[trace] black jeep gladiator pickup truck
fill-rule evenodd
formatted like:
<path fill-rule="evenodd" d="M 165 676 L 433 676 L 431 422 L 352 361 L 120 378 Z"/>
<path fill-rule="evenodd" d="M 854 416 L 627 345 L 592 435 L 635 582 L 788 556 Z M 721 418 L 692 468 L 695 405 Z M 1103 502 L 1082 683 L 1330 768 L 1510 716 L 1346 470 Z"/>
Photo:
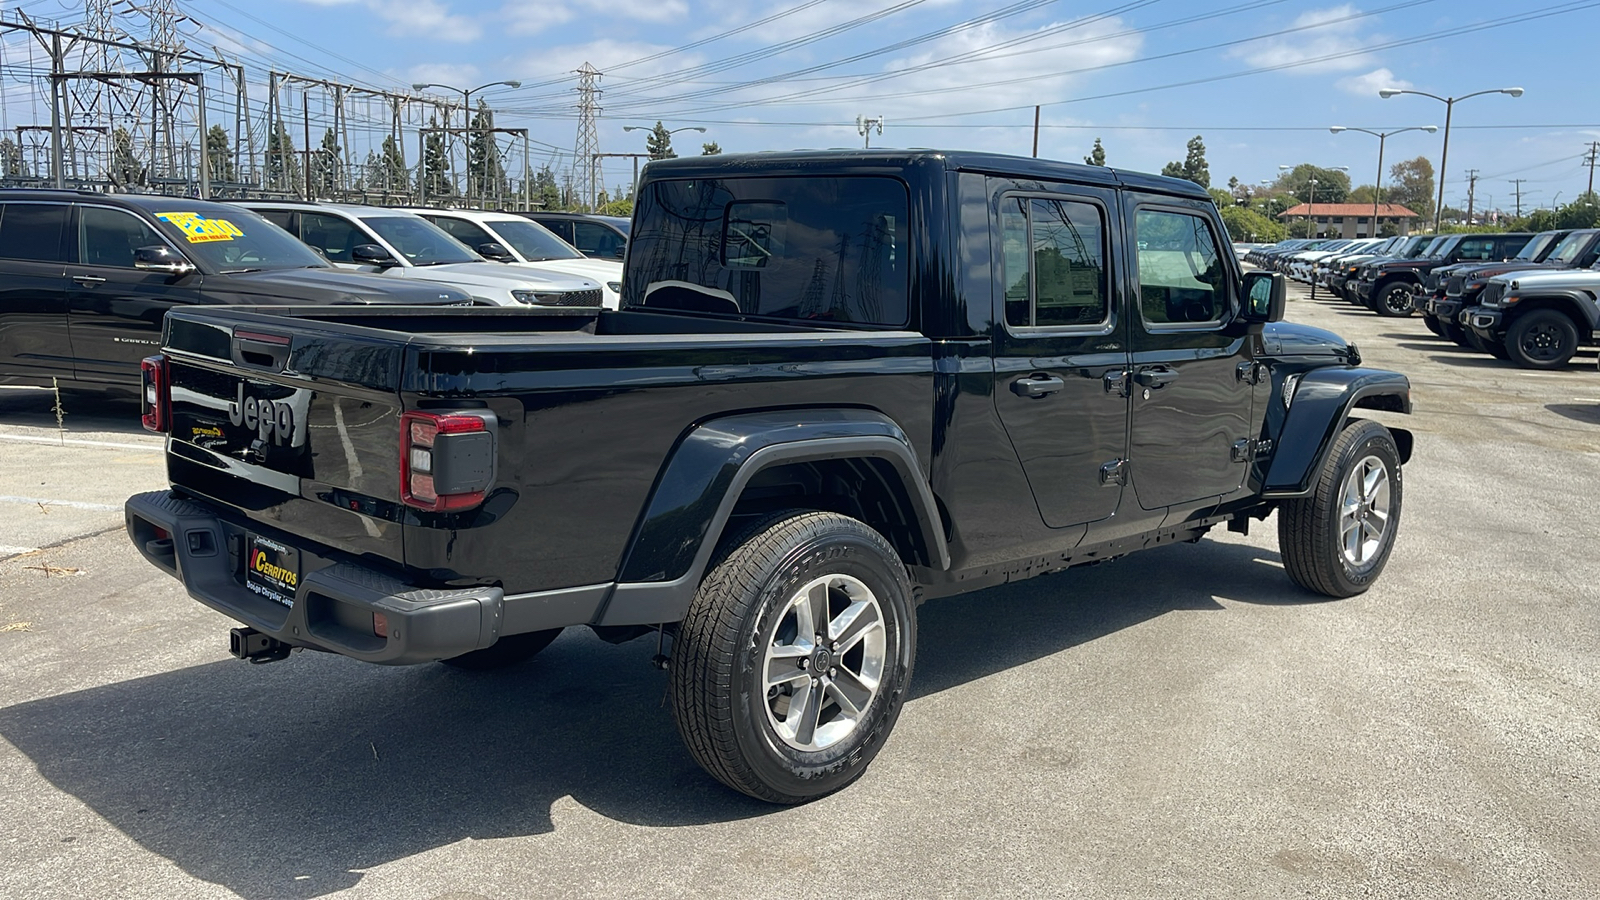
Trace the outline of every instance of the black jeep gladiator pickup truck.
<path fill-rule="evenodd" d="M 1408 379 L 1362 365 L 1357 348 L 1327 331 L 1284 323 L 1283 276 L 1239 271 L 1211 197 L 1189 182 L 1110 169 L 980 154 L 880 150 L 732 155 L 652 162 L 639 190 L 620 310 L 176 309 L 167 317 L 163 353 L 146 361 L 147 422 L 166 433 L 171 490 L 132 496 L 125 509 L 129 537 L 150 562 L 181 579 L 194 598 L 236 620 L 234 655 L 264 662 L 303 647 L 391 665 L 437 660 L 483 669 L 530 657 L 565 627 L 586 625 L 610 641 L 656 634 L 680 733 L 697 761 L 728 786 L 769 801 L 795 803 L 835 791 L 859 776 L 892 728 L 912 676 L 919 602 L 1200 537 L 1217 524 L 1240 530 L 1276 509 L 1285 571 L 1306 590 L 1337 598 L 1363 592 L 1382 572 L 1397 533 L 1411 434 L 1356 417 L 1362 409 L 1410 412 Z"/>

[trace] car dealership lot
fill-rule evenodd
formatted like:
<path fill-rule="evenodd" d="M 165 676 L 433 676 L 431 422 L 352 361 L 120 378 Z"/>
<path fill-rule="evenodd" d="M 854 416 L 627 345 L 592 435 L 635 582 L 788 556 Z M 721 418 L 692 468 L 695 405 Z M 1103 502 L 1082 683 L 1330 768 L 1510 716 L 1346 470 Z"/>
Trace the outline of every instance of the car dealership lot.
<path fill-rule="evenodd" d="M 650 639 L 615 647 L 575 629 L 523 668 L 483 676 L 430 666 L 390 670 L 308 653 L 263 668 L 227 657 L 228 621 L 187 599 L 178 583 L 141 560 L 121 531 L 120 499 L 165 484 L 158 439 L 139 430 L 132 405 L 67 398 L 63 434 L 44 391 L 0 390 L 0 815 L 0 896 L 486 897 L 711 895 L 771 897 L 836 885 L 842 872 L 860 895 L 1591 897 L 1600 892 L 1600 727 L 1594 715 L 1600 642 L 1593 497 L 1600 496 L 1600 376 L 1589 354 L 1559 373 L 1526 372 L 1432 337 L 1417 319 L 1389 319 L 1291 287 L 1290 319 L 1326 326 L 1359 343 L 1367 363 L 1408 373 L 1415 387 L 1417 452 L 1408 468 L 1401 537 L 1384 577 L 1368 595 L 1327 603 L 1298 591 L 1280 571 L 1274 522 L 1093 567 L 928 604 L 920 609 L 918 669 L 900 725 L 866 777 L 842 793 L 796 809 L 769 807 L 724 790 L 694 765 L 675 735 Z"/>

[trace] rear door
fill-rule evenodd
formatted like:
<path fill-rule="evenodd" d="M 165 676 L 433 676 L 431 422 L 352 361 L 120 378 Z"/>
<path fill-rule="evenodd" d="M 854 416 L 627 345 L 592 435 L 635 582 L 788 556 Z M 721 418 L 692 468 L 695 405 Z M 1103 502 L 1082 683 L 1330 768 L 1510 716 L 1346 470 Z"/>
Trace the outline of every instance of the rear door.
<path fill-rule="evenodd" d="M 67 233 L 70 211 L 67 203 L 8 202 L 0 205 L 0 371 L 9 374 L 69 380 L 75 375 L 68 325 L 68 302 L 66 273 Z"/>
<path fill-rule="evenodd" d="M 1046 524 L 1059 529 L 1105 519 L 1117 510 L 1122 490 L 1117 468 L 1125 455 L 1128 398 L 1124 389 L 1128 354 L 1111 249 L 1119 218 L 1113 191 L 1087 186 L 1023 184 L 990 178 L 991 232 L 998 243 L 995 292 L 999 304 L 994 329 L 995 403 Z"/>
<path fill-rule="evenodd" d="M 482 245 L 493 242 L 498 242 L 496 238 L 478 224 L 450 216 L 440 216 L 424 215 L 425 219 L 437 226 L 451 236 L 476 252 Z"/>
<path fill-rule="evenodd" d="M 608 226 L 592 222 L 574 221 L 572 225 L 573 229 L 573 244 L 579 251 L 592 258 L 615 260 L 623 257 L 627 239 Z"/>
<path fill-rule="evenodd" d="M 134 268 L 134 252 L 141 247 L 166 246 L 182 257 L 183 253 L 137 215 L 123 209 L 78 203 L 74 232 L 75 255 L 68 268 L 71 340 L 80 381 L 138 385 L 140 360 L 159 351 L 163 316 L 175 305 L 189 305 L 199 301 L 202 276 L 197 272 L 179 276 Z"/>
<path fill-rule="evenodd" d="M 1126 201 L 1132 247 L 1136 247 L 1130 279 L 1140 290 L 1130 317 L 1132 352 L 1132 417 L 1129 454 L 1132 482 L 1141 508 L 1151 510 L 1223 496 L 1240 488 L 1248 468 L 1235 445 L 1253 438 L 1252 415 L 1255 340 L 1238 318 L 1237 277 L 1206 203 L 1131 193 Z"/>

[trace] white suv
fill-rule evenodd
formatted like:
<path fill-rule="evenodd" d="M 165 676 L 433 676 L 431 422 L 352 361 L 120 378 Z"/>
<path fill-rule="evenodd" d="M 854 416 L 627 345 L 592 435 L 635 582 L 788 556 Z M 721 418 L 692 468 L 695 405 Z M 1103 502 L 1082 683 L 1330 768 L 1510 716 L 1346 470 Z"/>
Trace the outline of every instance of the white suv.
<path fill-rule="evenodd" d="M 600 307 L 605 294 L 598 280 L 574 275 L 509 267 L 489 261 L 431 223 L 414 214 L 390 208 L 294 201 L 239 201 L 239 205 L 256 212 L 323 254 L 336 267 L 454 285 L 466 291 L 480 304 L 503 306 L 539 305 Z"/>
<path fill-rule="evenodd" d="M 623 264 L 614 261 L 588 258 L 546 228 L 523 216 L 502 212 L 474 210 L 412 208 L 407 210 L 433 223 L 463 243 L 489 259 L 535 270 L 575 275 L 595 279 L 605 287 L 604 306 L 611 309 L 619 308 Z"/>

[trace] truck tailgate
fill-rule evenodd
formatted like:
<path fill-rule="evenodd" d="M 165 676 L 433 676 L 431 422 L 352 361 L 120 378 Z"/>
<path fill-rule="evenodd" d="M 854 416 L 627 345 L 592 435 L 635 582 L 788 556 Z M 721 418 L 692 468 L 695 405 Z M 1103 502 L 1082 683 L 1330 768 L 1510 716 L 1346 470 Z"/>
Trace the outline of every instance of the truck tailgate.
<path fill-rule="evenodd" d="M 170 481 L 176 488 L 233 510 L 253 522 L 359 556 L 374 556 L 397 564 L 404 561 L 399 498 L 399 441 L 401 402 L 397 391 L 405 340 L 339 333 L 310 322 L 281 318 L 262 324 L 194 321 L 170 318 L 164 348 L 168 358 L 171 400 L 170 437 L 167 454 Z"/>

